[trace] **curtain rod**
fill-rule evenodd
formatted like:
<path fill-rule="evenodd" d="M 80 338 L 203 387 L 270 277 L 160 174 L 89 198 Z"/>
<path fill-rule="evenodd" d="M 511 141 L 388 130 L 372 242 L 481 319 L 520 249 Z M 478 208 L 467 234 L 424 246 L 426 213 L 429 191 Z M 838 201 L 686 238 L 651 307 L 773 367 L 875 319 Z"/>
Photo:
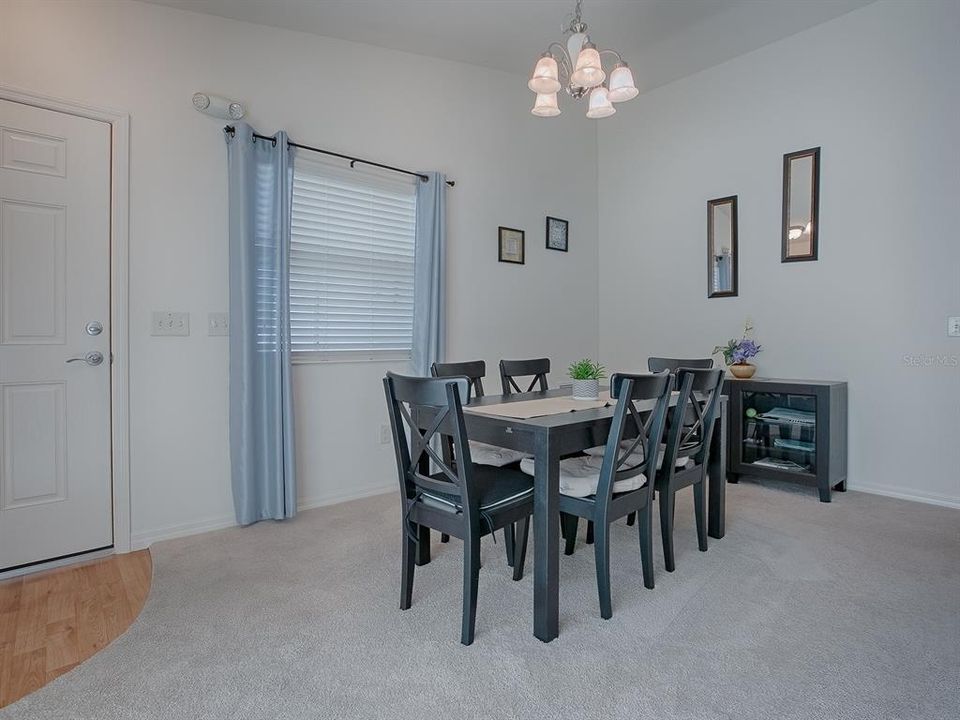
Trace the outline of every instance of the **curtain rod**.
<path fill-rule="evenodd" d="M 425 182 L 429 180 L 428 176 L 423 174 L 383 164 L 354 157 L 294 142 L 288 140 L 288 145 L 302 149 L 348 160 L 352 169 L 356 163 L 360 163 L 404 174 L 416 176 Z M 254 132 L 252 137 L 264 140 L 269 140 L 275 144 L 276 138 L 272 136 L 267 136 Z M 235 132 L 234 126 L 224 126 L 224 132 L 232 136 Z M 446 184 L 451 187 L 455 187 L 455 181 L 447 179 Z"/>

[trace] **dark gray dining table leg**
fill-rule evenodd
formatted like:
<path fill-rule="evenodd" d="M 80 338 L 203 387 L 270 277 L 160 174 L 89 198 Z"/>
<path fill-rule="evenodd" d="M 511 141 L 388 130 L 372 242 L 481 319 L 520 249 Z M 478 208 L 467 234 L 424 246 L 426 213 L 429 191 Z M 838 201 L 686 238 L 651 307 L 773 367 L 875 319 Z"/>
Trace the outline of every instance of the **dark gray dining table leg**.
<path fill-rule="evenodd" d="M 712 434 L 710 450 L 710 459 L 708 467 L 708 536 L 719 539 L 725 536 L 725 501 L 727 456 L 727 407 L 721 406 Z"/>
<path fill-rule="evenodd" d="M 549 642 L 558 637 L 559 631 L 559 522 L 559 467 L 560 455 L 555 443 L 551 443 L 549 435 L 545 433 L 537 438 L 535 449 L 534 530 L 535 551 L 534 560 L 534 635 L 543 642 Z"/>

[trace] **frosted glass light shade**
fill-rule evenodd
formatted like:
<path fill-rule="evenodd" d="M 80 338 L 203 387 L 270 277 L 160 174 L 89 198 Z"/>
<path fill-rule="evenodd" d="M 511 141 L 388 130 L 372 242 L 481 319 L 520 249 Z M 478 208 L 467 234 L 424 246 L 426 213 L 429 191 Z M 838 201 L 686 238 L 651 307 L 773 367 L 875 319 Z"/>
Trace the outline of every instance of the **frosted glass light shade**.
<path fill-rule="evenodd" d="M 607 117 L 615 113 L 616 109 L 609 100 L 607 88 L 601 85 L 592 90 L 589 97 L 589 106 L 586 114 L 588 118 L 597 119 Z"/>
<path fill-rule="evenodd" d="M 555 93 L 560 90 L 561 86 L 558 77 L 558 68 L 556 60 L 548 54 L 544 54 L 538 61 L 534 70 L 533 75 L 528 83 L 528 88 L 532 91 L 539 94 L 546 94 Z"/>
<path fill-rule="evenodd" d="M 605 75 L 602 69 L 599 53 L 593 43 L 587 42 L 583 46 L 578 56 L 575 70 L 570 79 L 574 86 L 589 88 L 596 87 L 603 83 Z"/>
<path fill-rule="evenodd" d="M 561 112 L 559 108 L 556 93 L 548 93 L 546 94 L 538 94 L 536 98 L 535 104 L 531 112 L 538 117 L 553 117 L 559 115 Z"/>
<path fill-rule="evenodd" d="M 634 98 L 640 93 L 635 85 L 632 72 L 626 63 L 619 63 L 611 73 L 609 83 L 608 97 L 611 102 L 623 102 Z"/>

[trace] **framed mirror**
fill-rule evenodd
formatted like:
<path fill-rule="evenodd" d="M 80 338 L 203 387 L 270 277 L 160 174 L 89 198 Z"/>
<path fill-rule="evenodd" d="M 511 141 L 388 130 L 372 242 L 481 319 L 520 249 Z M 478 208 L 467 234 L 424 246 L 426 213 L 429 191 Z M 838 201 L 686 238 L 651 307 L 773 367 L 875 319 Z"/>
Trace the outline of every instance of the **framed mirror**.
<path fill-rule="evenodd" d="M 737 237 L 738 230 L 737 195 L 707 201 L 708 222 L 707 231 L 708 272 L 708 298 L 723 297 L 733 297 L 738 295 L 738 260 Z"/>
<path fill-rule="evenodd" d="M 817 260 L 818 246 L 819 161 L 820 157 L 820 147 L 785 154 L 783 160 L 783 210 L 782 233 L 782 262 Z"/>

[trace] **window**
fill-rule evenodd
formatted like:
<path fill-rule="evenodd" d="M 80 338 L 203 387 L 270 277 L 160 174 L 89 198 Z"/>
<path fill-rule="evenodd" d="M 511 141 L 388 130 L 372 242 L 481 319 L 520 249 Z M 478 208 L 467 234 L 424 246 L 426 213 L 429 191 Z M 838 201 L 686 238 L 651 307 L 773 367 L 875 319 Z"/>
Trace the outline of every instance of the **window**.
<path fill-rule="evenodd" d="M 324 162 L 297 158 L 294 169 L 290 282 L 291 345 L 293 352 L 323 360 L 352 359 L 403 359 L 411 357 L 413 320 L 416 178 L 388 178 L 359 170 L 340 168 Z"/>

